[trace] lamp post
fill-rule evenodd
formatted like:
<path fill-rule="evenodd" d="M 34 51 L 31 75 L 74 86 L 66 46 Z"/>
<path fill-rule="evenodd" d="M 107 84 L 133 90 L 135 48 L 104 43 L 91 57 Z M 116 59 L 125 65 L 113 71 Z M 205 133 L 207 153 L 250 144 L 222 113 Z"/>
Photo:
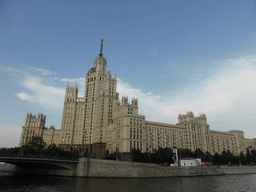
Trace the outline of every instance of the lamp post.
<path fill-rule="evenodd" d="M 85 158 L 85 154 L 88 159 L 87 155 L 88 157 L 88 152 L 85 148 L 86 148 L 86 140 L 87 136 L 86 138 L 87 132 L 85 130 L 83 133 L 84 141 L 84 156 Z"/>
<path fill-rule="evenodd" d="M 150 159 L 150 150 L 147 146 L 147 151 L 149 159 L 149 164 L 151 160 Z"/>
<path fill-rule="evenodd" d="M 121 148 L 121 162 L 123 160 L 122 147 Z"/>
<path fill-rule="evenodd" d="M 132 163 L 132 142 L 130 145 L 130 157 Z"/>
<path fill-rule="evenodd" d="M 25 136 L 23 136 L 23 140 L 22 144 L 23 142 L 22 147 L 22 151 L 21 156 L 25 155 L 24 154 L 25 149 L 25 145 L 24 140 L 25 140 Z"/>
<path fill-rule="evenodd" d="M 130 132 L 130 141 L 129 139 L 130 143 L 130 160 L 132 163 L 132 134 Z"/>
<path fill-rule="evenodd" d="M 117 146 L 116 151 L 116 161 L 120 160 L 119 159 L 119 148 Z"/>

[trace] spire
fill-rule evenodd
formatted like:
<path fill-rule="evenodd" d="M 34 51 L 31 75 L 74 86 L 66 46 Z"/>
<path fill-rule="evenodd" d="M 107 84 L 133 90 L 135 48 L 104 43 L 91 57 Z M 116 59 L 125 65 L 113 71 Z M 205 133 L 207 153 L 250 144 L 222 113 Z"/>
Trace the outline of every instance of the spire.
<path fill-rule="evenodd" d="M 103 56 L 102 52 L 103 46 L 103 42 L 104 40 L 102 38 L 101 43 L 101 47 L 99 56 Z"/>

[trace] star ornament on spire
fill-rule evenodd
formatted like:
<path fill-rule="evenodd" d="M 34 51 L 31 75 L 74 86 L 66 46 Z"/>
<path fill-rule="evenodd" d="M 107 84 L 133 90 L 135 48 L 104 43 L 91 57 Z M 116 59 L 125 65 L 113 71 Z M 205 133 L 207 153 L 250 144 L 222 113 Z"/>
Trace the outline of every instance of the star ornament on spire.
<path fill-rule="evenodd" d="M 101 47 L 99 56 L 103 56 L 102 51 L 104 38 L 103 40 L 102 38 L 101 43 Z"/>

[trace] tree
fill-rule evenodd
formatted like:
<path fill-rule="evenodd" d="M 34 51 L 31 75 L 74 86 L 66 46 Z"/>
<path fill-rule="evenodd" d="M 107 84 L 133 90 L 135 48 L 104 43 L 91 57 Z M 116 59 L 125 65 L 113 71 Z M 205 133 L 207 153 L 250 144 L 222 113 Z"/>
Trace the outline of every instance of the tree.
<path fill-rule="evenodd" d="M 141 159 L 141 154 L 142 154 L 140 150 L 138 149 L 133 148 L 132 151 L 132 161 L 135 162 L 142 162 Z"/>
<path fill-rule="evenodd" d="M 211 155 L 207 150 L 204 156 L 203 160 L 208 162 L 211 161 L 212 157 L 211 159 Z"/>
<path fill-rule="evenodd" d="M 235 164 L 235 156 L 229 151 L 231 150 L 228 150 L 226 155 L 227 163 L 230 164 Z"/>
<path fill-rule="evenodd" d="M 55 144 L 55 143 L 51 145 L 50 145 L 44 150 L 43 151 L 43 155 L 46 156 L 58 156 L 60 152 L 60 148 L 58 148 Z"/>
<path fill-rule="evenodd" d="M 212 160 L 214 165 L 219 165 L 223 164 L 223 159 L 221 155 L 216 152 L 213 157 Z"/>
<path fill-rule="evenodd" d="M 247 163 L 247 164 L 251 164 L 252 162 L 252 157 L 248 148 L 247 149 L 246 157 Z"/>
<path fill-rule="evenodd" d="M 242 151 L 239 155 L 241 164 L 246 164 L 246 158 L 243 153 Z"/>
<path fill-rule="evenodd" d="M 194 155 L 192 156 L 199 158 L 204 158 L 204 152 L 200 149 L 199 148 L 194 151 Z"/>
<path fill-rule="evenodd" d="M 163 148 L 159 147 L 158 150 L 156 150 L 154 154 L 151 154 L 152 159 L 151 157 L 153 163 L 160 164 L 162 164 L 166 162 L 173 163 L 173 154 L 172 149 L 167 147 L 165 148 Z"/>
<path fill-rule="evenodd" d="M 18 147 L 14 147 L 16 148 L 12 148 L 6 149 L 7 148 L 0 149 L 0 156 L 15 156 L 19 154 L 21 149 Z"/>
<path fill-rule="evenodd" d="M 192 157 L 193 155 L 193 153 L 191 149 L 185 148 L 187 149 L 180 148 L 178 152 L 180 157 Z"/>
<path fill-rule="evenodd" d="M 24 153 L 26 154 L 35 155 L 35 154 L 37 155 L 42 154 L 43 147 L 44 149 L 46 145 L 45 141 L 44 143 L 42 137 L 34 136 L 33 136 L 30 142 L 25 145 L 24 148 Z"/>
<path fill-rule="evenodd" d="M 251 160 L 252 164 L 254 164 L 255 166 L 256 162 L 256 151 L 254 150 L 252 150 L 251 153 Z"/>

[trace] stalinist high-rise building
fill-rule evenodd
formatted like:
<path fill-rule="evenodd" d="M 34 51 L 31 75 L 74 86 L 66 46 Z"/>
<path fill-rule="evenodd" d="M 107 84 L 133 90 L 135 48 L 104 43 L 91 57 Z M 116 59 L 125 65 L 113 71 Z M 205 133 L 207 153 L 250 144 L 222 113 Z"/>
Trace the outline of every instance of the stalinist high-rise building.
<path fill-rule="evenodd" d="M 55 144 L 65 150 L 78 150 L 82 154 L 87 147 L 92 158 L 103 158 L 108 154 L 117 151 L 121 152 L 127 157 L 123 159 L 129 159 L 130 152 L 132 148 L 140 149 L 143 152 L 152 152 L 160 147 L 164 148 L 167 147 L 188 148 L 194 151 L 198 148 L 205 152 L 208 151 L 212 154 L 216 152 L 220 153 L 228 150 L 236 155 L 241 152 L 246 153 L 246 148 L 244 140 L 244 134 L 242 131 L 234 130 L 226 132 L 216 131 L 210 130 L 210 125 L 208 125 L 206 115 L 203 114 L 196 118 L 192 112 L 182 115 L 178 114 L 178 122 L 176 125 L 150 121 L 146 121 L 144 116 L 138 114 L 138 99 L 134 98 L 130 101 L 124 95 L 119 101 L 119 95 L 116 91 L 117 82 L 116 75 L 112 77 L 111 72 L 106 60 L 103 56 L 103 41 L 102 39 L 99 56 L 95 58 L 93 67 L 87 69 L 85 84 L 85 92 L 83 97 L 78 97 L 78 85 L 71 86 L 67 84 L 64 101 L 64 105 L 62 117 L 61 130 L 55 129 L 52 125 L 49 129 L 45 127 L 46 117 L 42 114 L 38 114 L 38 117 L 29 113 L 27 115 L 24 127 L 23 125 L 20 141 L 20 146 L 30 141 L 33 136 L 41 136 L 47 145 Z"/>
<path fill-rule="evenodd" d="M 106 143 L 106 128 L 112 120 L 114 111 L 114 106 L 118 99 L 118 93 L 116 93 L 116 77 L 112 77 L 109 65 L 106 73 L 107 64 L 106 60 L 103 56 L 102 50 L 103 48 L 103 39 L 101 45 L 99 56 L 95 58 L 94 65 L 91 69 L 88 65 L 86 76 L 85 90 L 84 97 L 78 97 L 78 89 L 77 85 L 73 86 L 67 85 L 65 96 L 63 114 L 62 118 L 61 133 L 61 139 L 58 145 L 64 147 L 69 146 L 74 148 L 83 146 L 87 144 L 96 144 Z"/>

